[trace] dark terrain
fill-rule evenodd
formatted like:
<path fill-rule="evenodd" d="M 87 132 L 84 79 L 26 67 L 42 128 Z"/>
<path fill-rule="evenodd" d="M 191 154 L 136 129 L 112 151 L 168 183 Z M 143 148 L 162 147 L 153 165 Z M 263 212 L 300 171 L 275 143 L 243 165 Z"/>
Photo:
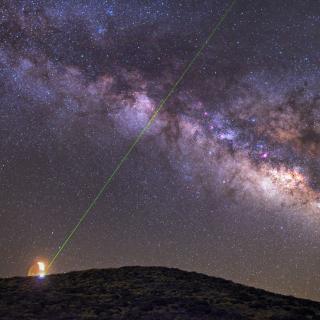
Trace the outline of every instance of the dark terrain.
<path fill-rule="evenodd" d="M 19 277 L 8 279 L 0 279 L 0 319 L 119 319 L 148 319 L 156 320 L 179 319 L 215 319 L 224 320 L 258 319 L 287 320 L 320 319 L 320 303 L 271 293 L 258 289 L 248 287 L 224 280 L 197 273 L 159 267 L 124 267 L 117 269 L 92 270 L 53 275 L 48 276 L 44 279 Z"/>

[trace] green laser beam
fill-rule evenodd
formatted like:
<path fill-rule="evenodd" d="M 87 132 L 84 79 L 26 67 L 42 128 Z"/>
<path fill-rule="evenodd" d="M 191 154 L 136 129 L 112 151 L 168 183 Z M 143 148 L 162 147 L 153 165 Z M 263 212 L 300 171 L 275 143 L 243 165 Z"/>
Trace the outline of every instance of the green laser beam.
<path fill-rule="evenodd" d="M 95 206 L 97 202 L 106 189 L 113 179 L 136 146 L 140 141 L 145 133 L 150 127 L 165 104 L 175 91 L 178 86 L 184 78 L 200 55 L 205 48 L 209 43 L 212 38 L 232 9 L 235 4 L 237 0 L 233 0 L 222 16 L 214 27 L 211 32 L 193 58 L 189 63 L 171 89 L 164 98 L 163 98 L 158 106 L 145 126 L 140 132 L 128 150 L 119 162 L 112 173 L 108 178 L 98 193 L 84 213 L 83 213 L 78 222 L 73 228 L 70 233 L 66 238 L 50 262 L 47 269 L 48 271 L 49 269 L 66 246 L 79 227 L 85 219 L 89 213 Z"/>

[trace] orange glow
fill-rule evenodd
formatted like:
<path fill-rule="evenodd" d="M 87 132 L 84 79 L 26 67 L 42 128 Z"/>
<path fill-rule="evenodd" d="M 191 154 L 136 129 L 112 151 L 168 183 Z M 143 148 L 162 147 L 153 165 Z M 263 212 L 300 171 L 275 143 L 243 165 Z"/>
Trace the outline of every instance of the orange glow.
<path fill-rule="evenodd" d="M 38 259 L 34 261 L 34 262 L 31 266 L 28 271 L 28 276 L 37 276 L 41 278 L 44 278 L 46 274 L 47 264 L 48 263 L 44 260 L 42 259 Z"/>

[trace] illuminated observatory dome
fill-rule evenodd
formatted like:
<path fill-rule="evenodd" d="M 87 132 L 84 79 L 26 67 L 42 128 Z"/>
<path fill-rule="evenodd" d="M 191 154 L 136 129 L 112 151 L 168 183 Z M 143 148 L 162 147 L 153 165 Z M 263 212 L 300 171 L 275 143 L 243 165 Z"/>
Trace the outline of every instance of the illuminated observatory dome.
<path fill-rule="evenodd" d="M 45 277 L 47 269 L 47 262 L 43 260 L 36 260 L 30 267 L 28 271 L 28 276 L 37 276 L 41 278 Z"/>

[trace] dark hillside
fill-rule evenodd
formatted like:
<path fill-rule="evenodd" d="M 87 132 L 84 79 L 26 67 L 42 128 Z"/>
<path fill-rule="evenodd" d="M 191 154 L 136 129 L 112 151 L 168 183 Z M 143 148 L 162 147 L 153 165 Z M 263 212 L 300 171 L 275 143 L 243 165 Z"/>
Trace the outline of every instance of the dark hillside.
<path fill-rule="evenodd" d="M 185 319 L 204 320 L 208 319 L 227 320 L 255 319 L 288 320 L 320 319 L 320 303 L 275 294 L 197 273 L 159 267 L 125 267 L 117 269 L 92 270 L 53 275 L 48 276 L 44 279 L 32 278 L 13 278 L 0 280 L 0 319 L 105 319 L 156 320 Z"/>

